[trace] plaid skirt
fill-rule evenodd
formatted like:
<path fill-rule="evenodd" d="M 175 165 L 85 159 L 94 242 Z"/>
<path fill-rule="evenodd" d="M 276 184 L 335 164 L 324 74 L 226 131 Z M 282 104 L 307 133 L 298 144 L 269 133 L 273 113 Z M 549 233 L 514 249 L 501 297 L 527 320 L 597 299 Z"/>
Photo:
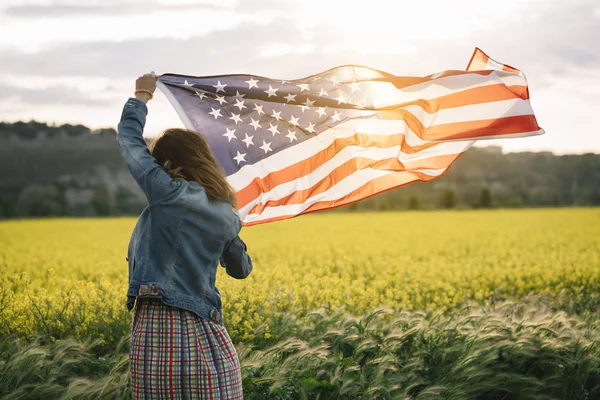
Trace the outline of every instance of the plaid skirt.
<path fill-rule="evenodd" d="M 131 390 L 133 399 L 243 399 L 243 394 L 239 358 L 228 334 L 224 327 L 212 321 L 203 319 L 190 311 L 166 305 L 159 299 L 138 299 L 133 320 L 131 341 L 130 360 Z"/>

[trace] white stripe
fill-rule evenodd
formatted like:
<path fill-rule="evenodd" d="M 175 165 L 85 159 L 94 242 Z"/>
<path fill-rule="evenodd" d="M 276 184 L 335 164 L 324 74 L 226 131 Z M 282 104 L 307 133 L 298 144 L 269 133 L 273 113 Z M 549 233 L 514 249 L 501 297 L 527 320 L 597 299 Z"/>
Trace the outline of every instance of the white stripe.
<path fill-rule="evenodd" d="M 493 136 L 487 136 L 477 137 L 471 138 L 476 141 L 481 140 L 490 140 L 510 138 L 521 138 L 526 137 L 543 135 L 545 133 L 544 129 L 540 129 L 536 131 L 527 132 L 523 132 L 512 134 L 508 134 Z M 452 140 L 446 140 L 446 142 L 452 142 Z M 458 138 L 457 141 L 461 141 Z"/>
<path fill-rule="evenodd" d="M 448 109 L 443 109 L 431 114 L 426 113 L 423 108 L 417 105 L 410 105 L 398 109 L 409 111 L 422 122 L 425 127 L 433 126 L 451 123 L 491 119 L 496 119 L 511 116 L 516 116 L 529 115 L 533 114 L 529 101 L 518 98 L 492 102 L 469 105 Z"/>
<path fill-rule="evenodd" d="M 278 200 L 297 191 L 309 189 L 328 176 L 337 168 L 346 162 L 356 157 L 361 157 L 370 159 L 374 161 L 378 161 L 392 158 L 396 158 L 403 163 L 427 159 L 438 156 L 457 154 L 461 153 L 467 150 L 474 142 L 463 142 L 441 143 L 414 154 L 408 154 L 401 152 L 401 145 L 385 148 L 348 146 L 313 171 L 306 175 L 291 181 L 280 184 L 273 188 L 269 191 L 261 194 L 240 209 L 240 213 L 244 215 L 249 212 L 258 204 L 265 204 L 269 201 L 274 200 Z"/>
<path fill-rule="evenodd" d="M 486 70 L 501 70 L 507 65 L 498 62 L 488 57 L 488 60 L 485 67 Z M 523 79 L 527 79 L 522 71 L 519 71 L 518 75 L 522 77 Z"/>
<path fill-rule="evenodd" d="M 384 120 L 367 118 L 350 120 L 331 128 L 308 140 L 274 154 L 254 164 L 246 164 L 239 170 L 228 177 L 228 181 L 237 192 L 248 185 L 256 178 L 263 178 L 273 171 L 277 171 L 306 159 L 329 147 L 335 139 L 351 137 L 357 132 L 386 136 L 400 134 L 405 134 L 406 142 L 411 146 L 419 146 L 432 141 L 423 141 L 413 132 L 409 128 L 404 120 Z M 435 126 L 439 120 L 444 124 L 454 122 L 464 122 L 466 117 L 470 115 L 476 115 L 478 119 L 490 119 L 494 118 L 512 116 L 512 111 L 521 116 L 527 109 L 532 113 L 528 100 L 517 100 L 517 104 L 512 100 L 459 107 L 447 110 L 441 110 L 434 114 L 428 114 L 420 107 L 411 105 L 403 109 L 411 108 L 413 114 L 420 110 L 421 116 L 431 122 L 436 121 L 431 126 Z M 460 119 L 453 118 L 453 114 L 464 118 Z M 497 104 L 497 109 L 494 108 L 493 104 Z"/>
<path fill-rule="evenodd" d="M 487 70 L 498 70 L 502 71 L 504 64 L 502 64 L 488 57 L 488 60 L 484 69 Z"/>
<path fill-rule="evenodd" d="M 386 107 L 422 99 L 428 100 L 460 92 L 465 90 L 497 84 L 503 84 L 507 86 L 518 85 L 526 86 L 527 82 L 524 77 L 504 71 L 494 71 L 488 75 L 481 75 L 476 73 L 443 77 L 403 88 L 398 88 L 390 82 L 369 82 L 365 87 L 365 92 L 370 93 L 375 108 Z"/>
<path fill-rule="evenodd" d="M 256 222 L 272 218 L 284 216 L 293 216 L 299 214 L 315 203 L 325 201 L 332 201 L 331 207 L 335 205 L 335 201 L 345 196 L 358 189 L 365 184 L 377 178 L 391 174 L 398 174 L 398 178 L 407 171 L 388 171 L 368 168 L 370 169 L 359 170 L 326 191 L 318 194 L 308 199 L 305 203 L 270 207 L 265 208 L 262 213 L 242 216 L 242 212 L 240 212 L 244 223 Z M 446 169 L 436 170 L 419 170 L 417 171 L 431 176 L 440 176 Z"/>

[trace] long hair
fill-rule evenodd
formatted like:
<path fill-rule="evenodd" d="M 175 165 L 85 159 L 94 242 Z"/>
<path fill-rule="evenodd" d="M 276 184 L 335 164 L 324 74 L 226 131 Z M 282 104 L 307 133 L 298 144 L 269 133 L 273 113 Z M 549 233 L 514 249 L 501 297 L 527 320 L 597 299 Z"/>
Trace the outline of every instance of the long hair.
<path fill-rule="evenodd" d="M 227 201 L 236 209 L 237 203 L 233 188 L 228 184 L 224 171 L 218 164 L 203 135 L 184 129 L 172 128 L 166 130 L 156 139 L 149 146 L 151 154 L 158 162 L 174 179 L 179 178 L 200 183 L 203 187 L 210 201 Z"/>

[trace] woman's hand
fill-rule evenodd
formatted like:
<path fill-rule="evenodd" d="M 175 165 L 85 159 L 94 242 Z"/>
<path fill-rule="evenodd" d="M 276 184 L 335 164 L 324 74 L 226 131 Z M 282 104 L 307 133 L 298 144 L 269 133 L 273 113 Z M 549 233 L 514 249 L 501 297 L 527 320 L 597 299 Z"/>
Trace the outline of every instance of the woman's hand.
<path fill-rule="evenodd" d="M 147 73 L 137 78 L 136 83 L 136 90 L 147 90 L 153 94 L 156 88 L 156 83 L 158 78 L 154 72 L 154 71 L 149 72 L 151 73 Z M 135 97 L 145 103 L 146 103 L 153 97 L 149 93 L 142 91 L 135 94 Z"/>

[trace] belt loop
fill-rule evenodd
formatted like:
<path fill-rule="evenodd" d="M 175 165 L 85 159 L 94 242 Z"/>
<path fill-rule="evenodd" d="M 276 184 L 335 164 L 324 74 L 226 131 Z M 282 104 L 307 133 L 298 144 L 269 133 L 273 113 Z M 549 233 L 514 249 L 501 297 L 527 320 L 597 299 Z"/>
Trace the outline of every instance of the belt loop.
<path fill-rule="evenodd" d="M 216 308 L 212 308 L 210 312 L 210 317 L 213 321 L 218 323 L 222 323 L 221 314 Z"/>

